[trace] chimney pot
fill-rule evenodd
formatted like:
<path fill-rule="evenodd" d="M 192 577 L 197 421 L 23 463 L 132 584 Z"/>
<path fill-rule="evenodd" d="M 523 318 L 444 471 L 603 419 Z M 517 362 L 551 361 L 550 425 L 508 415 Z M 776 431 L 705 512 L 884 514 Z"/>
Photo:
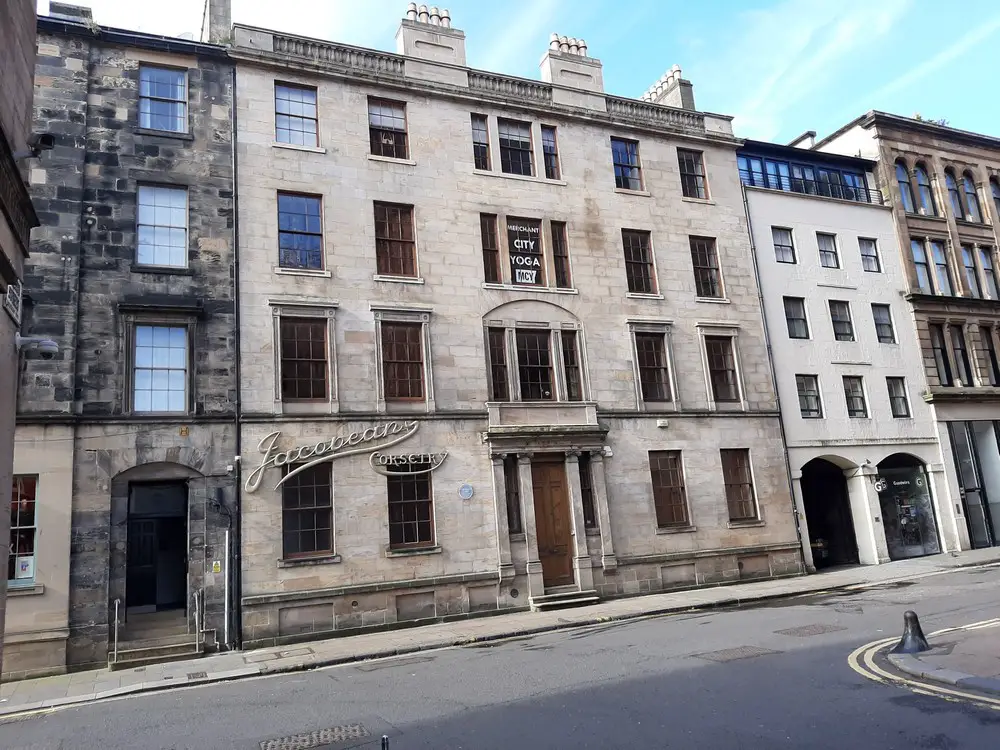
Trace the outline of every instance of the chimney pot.
<path fill-rule="evenodd" d="M 579 49 L 578 40 L 575 38 L 570 38 L 569 43 L 569 49 L 570 53 L 575 54 L 579 54 Z"/>
<path fill-rule="evenodd" d="M 580 54 L 587 57 L 587 46 L 585 40 L 581 39 L 579 41 Z"/>
<path fill-rule="evenodd" d="M 419 8 L 419 22 L 424 23 L 429 23 L 429 16 L 428 9 L 426 5 L 420 5 Z"/>
<path fill-rule="evenodd" d="M 549 49 L 555 51 L 559 50 L 559 37 L 557 33 L 552 33 L 550 37 Z"/>
<path fill-rule="evenodd" d="M 416 22 L 417 18 L 417 4 L 414 2 L 410 2 L 407 9 L 406 14 L 407 20 Z"/>
<path fill-rule="evenodd" d="M 447 8 L 442 11 L 441 18 L 442 25 L 446 28 L 451 28 L 451 19 L 450 12 Z"/>
<path fill-rule="evenodd" d="M 440 25 L 440 15 L 438 7 L 435 6 L 430 8 L 430 23 L 433 25 Z"/>

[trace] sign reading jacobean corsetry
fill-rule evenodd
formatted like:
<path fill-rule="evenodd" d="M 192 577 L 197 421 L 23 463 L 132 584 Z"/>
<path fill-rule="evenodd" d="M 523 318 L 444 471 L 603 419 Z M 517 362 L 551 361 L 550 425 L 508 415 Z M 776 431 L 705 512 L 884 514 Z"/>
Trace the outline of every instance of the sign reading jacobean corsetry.
<path fill-rule="evenodd" d="M 369 457 L 369 462 L 373 470 L 380 474 L 387 476 L 394 475 L 413 475 L 429 473 L 440 467 L 448 456 L 448 452 L 434 453 L 417 453 L 393 455 L 376 452 Z"/>
<path fill-rule="evenodd" d="M 413 435 L 420 425 L 415 421 L 391 421 L 358 432 L 292 448 L 286 451 L 278 450 L 276 445 L 281 433 L 277 431 L 270 433 L 261 440 L 257 448 L 265 456 L 259 466 L 249 473 L 245 485 L 246 492 L 253 492 L 259 487 L 265 470 L 271 466 L 278 467 L 295 464 L 275 485 L 276 490 L 289 478 L 319 463 L 361 453 L 378 451 L 400 443 Z"/>
<path fill-rule="evenodd" d="M 540 240 L 541 221 L 508 217 L 507 222 L 508 246 L 511 268 L 511 278 L 514 284 L 527 285 L 544 285 L 544 270 Z"/>

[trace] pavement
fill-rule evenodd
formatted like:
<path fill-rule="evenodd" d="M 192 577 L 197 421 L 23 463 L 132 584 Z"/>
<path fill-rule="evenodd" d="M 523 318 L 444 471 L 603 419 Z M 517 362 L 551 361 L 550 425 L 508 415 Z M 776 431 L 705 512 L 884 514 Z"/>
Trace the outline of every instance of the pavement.
<path fill-rule="evenodd" d="M 963 568 L 1000 563 L 1000 547 L 861 567 L 846 568 L 812 575 L 610 600 L 582 608 L 541 612 L 522 612 L 444 623 L 247 651 L 237 651 L 119 671 L 93 670 L 0 685 L 0 717 L 102 700 L 126 695 L 303 670 L 431 650 L 658 615 L 728 607 L 841 590 L 862 590 L 950 573 Z"/>
<path fill-rule="evenodd" d="M 889 661 L 900 670 L 914 676 L 994 695 L 1000 696 L 1000 618 L 932 633 L 928 638 L 932 650 L 914 654 L 888 654 Z"/>

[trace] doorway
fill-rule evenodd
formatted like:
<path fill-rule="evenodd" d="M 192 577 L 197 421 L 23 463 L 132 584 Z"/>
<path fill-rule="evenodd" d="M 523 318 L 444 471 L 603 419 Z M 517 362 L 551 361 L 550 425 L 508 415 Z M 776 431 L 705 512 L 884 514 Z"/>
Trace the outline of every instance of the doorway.
<path fill-rule="evenodd" d="M 959 484 L 960 495 L 970 539 L 973 549 L 997 545 L 1000 529 L 1000 448 L 998 448 L 997 423 L 988 421 L 947 422 Z"/>
<path fill-rule="evenodd" d="M 807 522 L 814 564 L 817 569 L 840 565 L 859 564 L 859 558 L 846 478 L 841 468 L 827 460 L 816 458 L 803 465 L 800 482 L 804 508 Z"/>
<path fill-rule="evenodd" d="M 186 608 L 187 597 L 187 486 L 183 482 L 132 484 L 129 489 L 126 564 L 126 612 L 137 614 Z"/>
<path fill-rule="evenodd" d="M 878 492 L 882 519 L 890 560 L 898 560 L 940 553 L 941 551 L 929 479 L 922 461 L 908 454 L 898 453 L 885 458 L 877 465 L 878 475 L 875 485 Z"/>
<path fill-rule="evenodd" d="M 550 458 L 543 456 L 534 458 L 531 465 L 538 554 L 542 566 L 543 580 L 546 587 L 566 586 L 574 583 L 571 555 L 572 544 L 570 522 L 568 488 L 563 455 L 554 455 Z"/>

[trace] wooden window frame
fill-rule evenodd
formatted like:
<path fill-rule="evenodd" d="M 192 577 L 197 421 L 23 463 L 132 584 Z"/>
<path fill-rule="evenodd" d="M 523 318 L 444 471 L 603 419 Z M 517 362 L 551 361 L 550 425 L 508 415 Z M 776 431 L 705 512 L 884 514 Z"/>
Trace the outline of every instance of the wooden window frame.
<path fill-rule="evenodd" d="M 797 252 L 794 239 L 794 231 L 789 227 L 771 226 L 772 243 L 775 253 L 775 259 L 777 263 L 790 264 L 797 264 Z M 780 244 L 776 241 L 775 230 L 787 232 L 790 241 L 790 245 Z M 784 253 L 786 248 L 791 254 L 791 260 L 783 259 L 779 254 L 779 248 L 781 248 L 781 253 Z"/>
<path fill-rule="evenodd" d="M 722 300 L 726 297 L 716 238 L 699 236 L 690 236 L 689 241 L 696 291 L 696 297 L 700 299 Z"/>
<path fill-rule="evenodd" d="M 189 69 L 150 63 L 140 63 L 138 74 L 139 75 L 137 88 L 138 98 L 137 123 L 138 127 L 144 130 L 151 130 L 166 133 L 173 133 L 188 134 L 190 130 L 190 94 Z M 143 70 L 152 70 L 167 71 L 181 74 L 183 79 L 184 97 L 180 99 L 142 94 L 143 76 Z M 166 128 L 168 129 L 152 127 L 152 119 L 145 126 L 143 122 L 143 100 L 154 102 L 182 103 L 183 107 L 183 129 Z M 153 113 L 146 113 L 151 119 Z"/>
<path fill-rule="evenodd" d="M 725 495 L 730 525 L 761 522 L 760 510 L 757 499 L 750 450 L 746 448 L 720 449 Z M 740 496 L 732 494 L 737 488 Z M 734 508 L 742 512 L 734 514 Z M 739 465 L 734 467 L 733 460 Z"/>
<path fill-rule="evenodd" d="M 639 192 L 643 191 L 644 185 L 642 165 L 639 152 L 639 140 L 616 137 L 612 136 L 610 140 L 612 156 L 612 161 L 616 188 L 620 190 Z"/>
<path fill-rule="evenodd" d="M 841 268 L 840 250 L 838 246 L 837 235 L 827 232 L 816 232 L 817 247 L 819 254 L 820 264 L 821 268 L 837 269 Z M 832 250 L 823 248 L 821 238 L 830 238 L 832 242 Z M 833 257 L 833 265 L 829 265 L 826 261 L 828 255 Z"/>
<path fill-rule="evenodd" d="M 824 419 L 824 409 L 818 374 L 795 374 L 796 388 L 799 403 L 800 415 L 803 419 Z M 811 379 L 811 383 L 815 388 L 814 394 L 809 391 L 810 382 L 806 379 Z M 815 408 L 809 405 L 811 397 L 815 399 Z"/>
<path fill-rule="evenodd" d="M 433 372 L 431 351 L 430 332 L 431 311 L 427 309 L 419 309 L 411 307 L 399 307 L 371 304 L 375 321 L 376 355 L 377 359 L 376 406 L 379 413 L 404 413 L 416 411 L 431 412 L 435 409 Z M 404 324 L 420 325 L 420 340 L 422 361 L 423 387 L 423 396 L 407 398 L 387 398 L 388 391 L 386 381 L 386 365 L 384 354 L 383 325 Z"/>
<path fill-rule="evenodd" d="M 471 127 L 473 146 L 473 160 L 474 169 L 482 171 L 492 171 L 492 158 L 490 138 L 489 116 L 477 113 L 471 113 Z M 481 131 L 485 136 L 485 142 L 476 139 Z M 481 130 L 476 127 L 482 123 Z"/>
<path fill-rule="evenodd" d="M 278 320 L 279 337 L 278 343 L 280 367 L 277 377 L 282 401 L 289 402 L 328 402 L 330 398 L 330 344 L 329 325 L 326 317 L 281 315 Z M 310 356 L 304 357 L 293 356 L 286 352 L 286 346 L 291 346 L 293 341 L 285 337 L 290 327 L 308 326 L 311 334 L 318 331 L 322 332 L 322 340 L 310 339 Z M 321 383 L 322 392 L 318 395 L 300 396 L 289 395 L 291 383 L 302 381 L 310 383 L 309 390 L 314 393 L 317 383 Z M 286 374 L 286 367 L 291 369 L 304 366 L 315 370 L 317 365 L 321 365 L 322 379 L 311 376 L 307 378 L 291 377 Z M 317 346 L 322 353 L 322 360 L 315 356 Z"/>
<path fill-rule="evenodd" d="M 136 188 L 136 236 L 135 265 L 160 269 L 188 269 L 190 260 L 190 200 L 189 187 L 185 185 L 144 182 L 139 182 Z M 156 229 L 183 229 L 183 264 L 167 263 L 144 262 L 140 257 L 142 244 L 141 239 L 144 226 L 154 230 L 154 235 Z M 171 224 L 159 224 L 154 216 L 153 223 L 145 223 L 141 221 L 142 207 L 146 205 L 155 210 L 156 204 L 143 204 L 143 198 L 145 191 L 151 191 L 155 197 L 156 191 L 169 191 L 175 193 L 183 193 L 184 199 L 184 223 L 182 227 Z M 150 243 L 151 248 L 161 247 L 155 243 Z"/>
<path fill-rule="evenodd" d="M 151 312 L 147 314 L 135 314 L 129 313 L 124 316 L 127 334 L 124 338 L 124 360 L 127 364 L 129 386 L 124 396 L 126 414 L 149 416 L 155 415 L 175 416 L 193 413 L 196 401 L 195 388 L 196 387 L 194 345 L 196 322 L 194 314 L 166 313 L 159 315 Z M 176 411 L 140 411 L 135 408 L 136 376 L 137 365 L 136 336 L 138 327 L 169 328 L 183 328 L 185 332 L 186 349 L 185 394 L 185 409 Z"/>
<path fill-rule="evenodd" d="M 276 208 L 278 239 L 278 268 L 295 271 L 320 272 L 325 270 L 324 213 L 323 199 L 322 195 L 284 191 L 276 191 Z M 281 198 L 300 198 L 315 202 L 319 209 L 317 222 L 318 230 L 314 232 L 309 223 L 314 215 L 308 212 L 308 207 L 305 214 L 299 214 L 289 211 L 283 212 L 281 208 Z M 315 251 L 309 248 L 303 249 L 290 246 L 286 247 L 282 245 L 282 234 L 294 237 L 317 237 L 319 247 Z M 292 216 L 306 216 L 307 225 L 305 229 L 282 228 L 282 213 Z M 303 253 L 310 255 L 314 252 L 318 253 L 318 265 L 296 263 L 296 264 L 286 262 L 286 253 L 297 254 L 300 259 Z"/>
<path fill-rule="evenodd" d="M 682 451 L 677 450 L 648 451 L 647 458 L 649 467 L 654 513 L 658 529 L 668 529 L 687 528 L 691 526 L 690 511 L 686 490 L 686 485 Z M 674 483 L 658 482 L 658 478 L 662 479 L 668 477 L 678 480 Z"/>
<path fill-rule="evenodd" d="M 332 473 L 332 465 L 328 462 L 321 462 L 285 480 L 281 487 L 281 513 L 282 559 L 287 560 L 306 559 L 314 557 L 327 557 L 335 554 L 336 536 Z M 289 551 L 288 537 L 289 533 L 308 533 L 309 529 L 300 528 L 290 532 L 288 528 L 287 518 L 290 513 L 312 514 L 318 519 L 318 513 L 329 512 L 329 530 L 315 522 L 312 528 L 314 534 L 318 539 L 318 532 L 329 531 L 330 544 L 324 548 L 317 545 L 314 549 Z M 287 507 L 289 496 L 294 489 L 311 488 L 314 499 L 319 500 L 319 493 L 323 487 L 327 488 L 328 503 L 321 504 L 317 502 L 309 506 L 294 508 Z M 285 475 L 293 468 L 299 468 L 294 465 L 285 468 Z M 326 484 L 317 483 L 316 479 L 326 479 Z M 303 484 L 310 479 L 314 480 L 312 484 Z"/>
<path fill-rule="evenodd" d="M 740 330 L 737 326 L 721 323 L 698 323 L 696 326 L 700 339 L 703 368 L 708 406 L 710 410 L 719 411 L 746 410 L 748 406 L 741 359 L 739 338 Z M 734 372 L 734 383 L 736 391 L 736 399 L 716 400 L 709 348 L 712 339 L 729 339 Z"/>
<path fill-rule="evenodd" d="M 566 222 L 550 220 L 551 250 L 554 273 L 555 288 L 568 290 L 573 288 Z"/>
<path fill-rule="evenodd" d="M 386 477 L 388 541 L 389 551 L 433 548 L 437 546 L 436 521 L 432 471 L 424 471 L 431 465 L 407 463 L 401 466 L 387 467 L 389 473 Z M 393 528 L 416 524 L 417 538 L 407 541 L 405 530 L 403 534 L 403 541 L 393 541 Z M 417 509 L 418 516 L 414 519 L 393 520 L 394 506 L 402 509 L 413 508 Z M 407 498 L 405 488 L 412 484 L 414 497 Z M 429 535 L 422 539 L 420 530 L 422 525 L 426 525 Z M 403 471 L 422 471 L 417 474 L 394 474 L 394 470 L 398 472 Z M 426 497 L 419 496 L 422 484 L 426 486 Z M 425 519 L 419 516 L 421 506 L 426 509 Z"/>
<path fill-rule="evenodd" d="M 391 279 L 419 279 L 419 269 L 416 243 L 415 210 L 413 205 L 377 201 L 373 202 L 376 267 L 376 277 Z M 393 226 L 398 226 L 398 236 L 393 236 Z M 397 260 L 400 267 L 398 273 L 393 267 Z M 380 235 L 380 228 L 383 224 L 386 230 Z M 393 222 L 394 215 L 398 218 L 398 222 Z"/>
<path fill-rule="evenodd" d="M 783 310 L 786 322 L 786 328 L 789 339 L 798 340 L 809 340 L 811 335 L 805 298 L 786 296 L 782 298 Z M 789 303 L 800 303 L 802 316 L 790 317 Z M 804 329 L 804 335 L 797 335 L 798 331 L 794 328 L 793 324 L 797 324 L 800 320 Z"/>
<path fill-rule="evenodd" d="M 557 181 L 561 179 L 561 173 L 559 156 L 557 126 L 543 124 L 540 127 L 543 163 L 545 179 Z M 547 138 L 548 134 L 552 138 Z"/>
<path fill-rule="evenodd" d="M 510 174 L 527 177 L 534 177 L 536 172 L 534 154 L 534 136 L 531 122 L 502 117 L 497 119 L 497 126 L 501 168 L 502 174 Z M 519 146 L 515 148 L 510 145 L 512 142 L 510 138 L 511 130 L 507 130 L 505 139 L 505 129 L 506 125 L 517 125 L 519 131 L 521 127 L 527 127 L 528 145 L 526 149 Z M 519 169 L 524 167 L 524 155 L 527 155 L 528 173 L 505 168 L 504 163 L 505 152 L 507 157 L 507 166 L 513 166 L 512 155 L 517 154 Z M 520 131 L 518 134 L 518 141 L 522 141 Z M 508 145 L 504 146 L 505 140 Z"/>
<path fill-rule="evenodd" d="M 503 464 L 505 499 L 508 523 L 508 534 L 513 535 L 524 534 L 523 514 L 521 507 L 519 470 L 517 454 L 508 454 L 503 456 Z"/>
<path fill-rule="evenodd" d="M 704 152 L 698 150 L 678 148 L 677 153 L 680 178 L 683 197 L 698 200 L 709 200 L 710 196 L 704 159 Z M 692 157 L 691 161 L 695 167 L 694 171 L 686 171 L 685 157 Z"/>
<path fill-rule="evenodd" d="M 580 476 L 581 500 L 584 522 L 585 533 L 591 533 L 599 529 L 599 524 L 595 497 L 591 453 L 582 451 L 578 460 L 578 467 Z"/>
<path fill-rule="evenodd" d="M 862 271 L 869 273 L 883 273 L 877 240 L 873 238 L 863 237 L 858 237 L 859 247 L 859 252 L 862 262 Z M 865 253 L 866 243 L 871 243 L 866 246 L 871 247 L 872 253 Z M 869 261 L 873 262 L 874 266 L 872 269 L 868 265 Z"/>
<path fill-rule="evenodd" d="M 852 419 L 868 419 L 871 415 L 863 376 L 853 375 L 842 375 L 843 386 L 848 417 Z M 853 389 L 854 385 L 858 385 L 858 392 Z"/>
<path fill-rule="evenodd" d="M 928 323 L 928 335 L 932 354 L 935 364 L 935 370 L 941 387 L 955 387 L 955 377 L 950 360 L 949 343 L 945 324 L 938 322 Z"/>
<path fill-rule="evenodd" d="M 276 80 L 274 80 L 275 143 L 312 148 L 319 148 L 318 107 L 318 92 L 317 87 Z M 314 114 L 310 117 L 306 114 L 294 114 L 279 111 L 279 100 L 308 106 L 307 102 L 297 101 L 292 99 L 279 97 L 279 89 L 309 93 L 313 95 L 312 109 Z M 297 122 L 304 124 L 312 123 L 312 143 L 298 143 L 293 140 L 283 140 L 280 132 L 307 134 L 311 131 L 302 129 L 296 130 L 290 127 L 283 128 L 278 125 L 280 116 L 288 117 L 288 123 Z"/>
<path fill-rule="evenodd" d="M 882 344 L 898 344 L 895 329 L 891 306 L 885 303 L 871 303 L 872 316 L 876 332 L 877 341 Z M 885 311 L 888 321 L 879 321 L 878 316 L 878 311 Z"/>
<path fill-rule="evenodd" d="M 367 108 L 370 154 L 381 158 L 408 161 L 410 157 L 410 147 L 408 135 L 408 106 L 406 101 L 391 99 L 375 96 L 367 96 Z M 373 124 L 373 117 L 383 118 L 388 116 L 391 120 L 402 119 L 402 127 L 388 127 L 383 124 Z M 385 108 L 389 110 L 388 114 L 382 111 L 373 112 L 373 106 Z M 393 110 L 400 107 L 403 113 L 400 119 Z M 386 142 L 384 137 L 391 133 L 392 144 Z M 388 148 L 392 153 L 384 153 Z M 376 143 L 376 135 L 379 139 Z M 402 155 L 398 153 L 401 149 Z"/>
<path fill-rule="evenodd" d="M 480 235 L 482 247 L 485 283 L 492 284 L 503 284 L 503 279 L 501 245 L 499 239 L 499 217 L 495 214 L 480 213 Z"/>
<path fill-rule="evenodd" d="M 621 232 L 628 293 L 633 295 L 648 296 L 658 296 L 658 284 L 656 271 L 655 256 L 650 231 L 623 228 Z M 634 269 L 640 267 L 646 271 L 637 277 Z M 637 288 L 637 280 L 642 281 L 647 288 Z M 638 253 L 639 259 L 629 255 Z"/>
<path fill-rule="evenodd" d="M 894 376 L 886 376 L 887 391 L 890 405 L 890 413 L 893 418 L 911 418 L 912 416 L 907 389 L 904 377 Z M 894 393 L 894 385 L 898 385 L 902 393 Z M 897 408 L 901 403 L 902 409 Z"/>
<path fill-rule="evenodd" d="M 526 322 L 511 320 L 484 320 L 484 341 L 486 352 L 490 401 L 502 403 L 542 404 L 553 403 L 581 403 L 589 399 L 589 384 L 585 341 L 582 328 L 577 324 L 563 321 L 545 322 Z M 518 356 L 517 341 L 519 332 L 547 333 L 549 347 L 551 398 L 537 399 L 525 399 L 522 390 L 520 361 Z M 570 383 L 571 376 L 567 371 L 568 366 L 579 373 L 578 385 Z M 569 336 L 574 338 L 574 352 L 567 353 L 564 347 Z M 498 391 L 498 383 L 493 380 L 501 378 L 506 374 L 506 391 Z M 503 362 L 493 362 L 496 355 L 503 356 Z M 575 363 L 569 361 L 575 353 Z M 497 398 L 506 394 L 506 398 Z"/>
<path fill-rule="evenodd" d="M 831 323 L 835 341 L 842 342 L 852 342 L 856 341 L 856 336 L 852 313 L 849 301 L 843 300 L 834 300 L 830 299 L 828 303 Z"/>
<path fill-rule="evenodd" d="M 40 476 L 36 474 L 13 474 L 12 479 L 12 496 L 6 512 L 10 514 L 11 522 L 9 530 L 7 560 L 7 585 L 9 590 L 33 586 L 38 576 L 39 538 L 39 512 L 38 493 Z M 31 558 L 31 576 L 18 577 L 18 566 L 20 558 Z M 30 502 L 31 507 L 31 524 L 21 523 L 22 512 L 27 520 L 28 514 L 22 507 Z M 24 489 L 30 482 L 30 494 Z M 29 494 L 31 499 L 25 500 L 21 498 Z"/>

